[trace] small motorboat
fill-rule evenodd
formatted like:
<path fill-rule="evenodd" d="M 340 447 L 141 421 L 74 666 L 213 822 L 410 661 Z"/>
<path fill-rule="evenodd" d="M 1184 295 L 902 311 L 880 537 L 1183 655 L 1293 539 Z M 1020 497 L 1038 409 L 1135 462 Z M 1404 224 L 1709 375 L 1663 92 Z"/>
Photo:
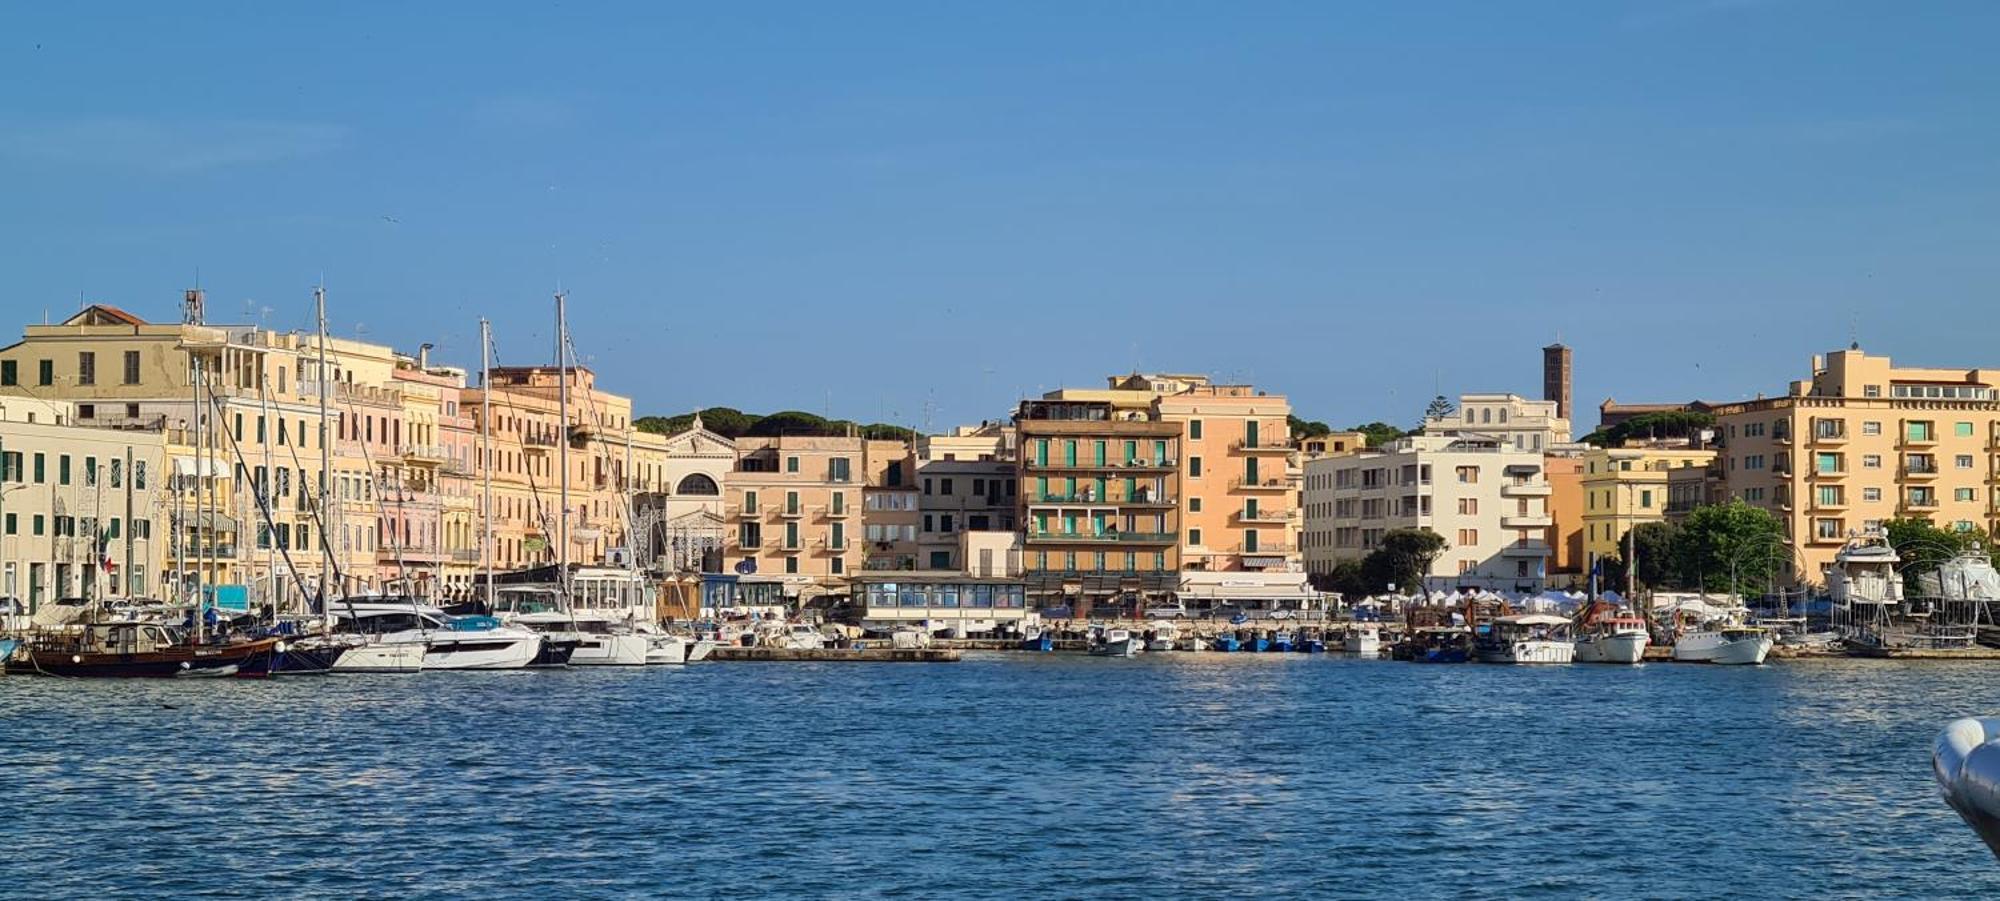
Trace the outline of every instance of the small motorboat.
<path fill-rule="evenodd" d="M 1089 650 L 1090 655 L 1097 656 L 1131 658 L 1136 656 L 1143 650 L 1144 640 L 1127 629 L 1119 628 L 1101 630 L 1094 638 Z"/>
<path fill-rule="evenodd" d="M 1050 652 L 1054 650 L 1054 639 L 1052 633 L 1038 629 L 1031 629 L 1020 642 L 1020 650 L 1039 652 Z"/>
<path fill-rule="evenodd" d="M 1350 626 L 1343 639 L 1343 651 L 1363 657 L 1378 657 L 1381 649 L 1380 627 L 1371 623 L 1357 623 Z"/>
<path fill-rule="evenodd" d="M 1325 639 L 1316 633 L 1300 640 L 1296 649 L 1301 652 L 1311 654 L 1325 653 L 1327 649 Z"/>
<path fill-rule="evenodd" d="M 1562 616 L 1532 613 L 1503 616 L 1492 621 L 1490 631 L 1477 642 L 1477 660 L 1486 663 L 1517 664 L 1567 664 L 1573 662 L 1575 651 L 1570 620 Z"/>
<path fill-rule="evenodd" d="M 1274 633 L 1269 648 L 1270 652 L 1289 653 L 1294 649 L 1294 637 L 1292 632 L 1281 630 Z"/>
<path fill-rule="evenodd" d="M 1241 648 L 1241 643 L 1238 637 L 1233 633 L 1226 632 L 1219 635 L 1210 642 L 1210 649 L 1219 652 L 1238 652 Z"/>
<path fill-rule="evenodd" d="M 1738 625 L 1706 626 L 1684 634 L 1676 640 L 1673 650 L 1673 660 L 1685 662 L 1701 662 L 1722 665 L 1762 665 L 1774 644 L 1770 631 L 1759 627 Z"/>
<path fill-rule="evenodd" d="M 1146 634 L 1145 650 L 1153 652 L 1175 651 L 1179 637 L 1179 630 L 1174 624 L 1164 621 L 1159 621 L 1151 624 Z"/>
<path fill-rule="evenodd" d="M 1241 642 L 1240 649 L 1247 652 L 1261 653 L 1269 650 L 1271 642 L 1262 632 L 1255 633 L 1248 639 Z"/>
<path fill-rule="evenodd" d="M 1590 623 L 1575 640 L 1574 661 L 1581 663 L 1634 664 L 1641 662 L 1651 638 L 1645 620 L 1635 617 L 1615 617 L 1596 620 Z"/>

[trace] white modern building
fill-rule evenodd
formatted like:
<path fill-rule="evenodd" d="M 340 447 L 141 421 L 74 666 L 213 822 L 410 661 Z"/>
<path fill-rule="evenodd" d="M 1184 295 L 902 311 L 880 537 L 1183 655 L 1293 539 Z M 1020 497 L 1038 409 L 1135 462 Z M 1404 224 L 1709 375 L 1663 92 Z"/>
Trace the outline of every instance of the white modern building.
<path fill-rule="evenodd" d="M 1553 400 L 1532 400 L 1510 393 L 1494 394 L 1464 394 L 1460 396 L 1457 410 L 1442 417 L 1427 418 L 1422 430 L 1425 435 L 1453 437 L 1482 437 L 1491 438 L 1515 450 L 1539 453 L 1559 449 L 1572 443 L 1572 429 L 1570 421 L 1558 414 L 1558 402 Z"/>
<path fill-rule="evenodd" d="M 1550 549 L 1547 538 L 1552 522 L 1548 504 L 1551 491 L 1539 451 L 1521 450 L 1495 437 L 1425 435 L 1413 436 L 1348 455 L 1324 457 L 1306 462 L 1304 556 L 1309 573 L 1324 575 L 1342 560 L 1359 560 L 1378 547 L 1386 531 L 1402 528 L 1425 528 L 1445 538 L 1446 550 L 1435 561 L 1425 585 L 1431 590 L 1469 587 L 1511 591 L 1540 591 L 1544 586 Z"/>

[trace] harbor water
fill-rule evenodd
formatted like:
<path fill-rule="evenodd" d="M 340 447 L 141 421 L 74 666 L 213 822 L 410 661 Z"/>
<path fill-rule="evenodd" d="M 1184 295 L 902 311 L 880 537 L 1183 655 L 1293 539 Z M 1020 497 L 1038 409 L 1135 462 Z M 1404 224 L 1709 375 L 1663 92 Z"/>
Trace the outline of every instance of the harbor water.
<path fill-rule="evenodd" d="M 2000 681 L 1982 664 L 1833 661 L 1761 666 L 1433 666 L 1300 655 L 1163 654 L 1132 660 L 977 652 L 954 664 L 725 663 L 690 667 L 176 682 L 0 678 L 0 739 L 8 837 L 0 856 L 0 897 L 307 897 L 1217 897 L 1253 894 L 1360 897 L 2000 897 L 2000 866 L 1939 799 L 1928 769 L 1929 742 L 1950 718 L 2000 711 Z"/>

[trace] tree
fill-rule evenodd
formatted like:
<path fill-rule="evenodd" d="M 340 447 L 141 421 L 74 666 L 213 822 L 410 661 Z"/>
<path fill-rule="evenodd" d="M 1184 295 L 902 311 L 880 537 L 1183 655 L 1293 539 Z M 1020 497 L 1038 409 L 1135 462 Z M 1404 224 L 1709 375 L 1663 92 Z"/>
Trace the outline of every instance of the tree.
<path fill-rule="evenodd" d="M 1989 536 L 1977 528 L 1966 530 L 1942 528 L 1925 519 L 1899 519 L 1887 520 L 1883 525 L 1884 536 L 1900 557 L 1907 593 L 1914 596 L 1918 590 L 1916 581 L 1919 574 L 1934 571 L 1942 563 L 1962 553 L 1991 553 Z"/>
<path fill-rule="evenodd" d="M 1374 591 L 1364 575 L 1362 562 L 1357 560 L 1344 560 L 1336 563 L 1329 572 L 1311 577 L 1313 585 L 1321 591 L 1336 593 L 1349 601 L 1370 595 Z"/>
<path fill-rule="evenodd" d="M 1600 587 L 1621 590 L 1626 583 L 1627 568 L 1631 563 L 1626 555 L 1637 553 L 1637 581 L 1643 586 L 1654 589 L 1683 587 L 1684 566 L 1681 557 L 1685 549 L 1681 527 L 1664 521 L 1638 524 L 1619 542 L 1619 556 L 1606 559 L 1600 578 Z"/>
<path fill-rule="evenodd" d="M 1738 499 L 1725 504 L 1696 507 L 1680 525 L 1672 554 L 1677 558 L 1682 584 L 1711 591 L 1723 590 L 1747 596 L 1747 589 L 1764 584 L 1763 575 L 1789 558 L 1779 522 L 1768 510 L 1747 505 Z"/>
<path fill-rule="evenodd" d="M 1384 589 L 1390 584 L 1396 585 L 1399 591 L 1408 592 L 1422 591 L 1424 581 L 1435 561 L 1448 547 L 1443 537 L 1425 528 L 1391 529 L 1383 535 L 1380 546 L 1362 560 L 1362 574 L 1372 591 Z"/>
<path fill-rule="evenodd" d="M 1290 433 L 1293 439 L 1320 437 L 1330 434 L 1332 430 L 1326 423 L 1319 421 L 1307 421 L 1294 414 L 1288 416 L 1288 421 Z"/>
<path fill-rule="evenodd" d="M 827 436 L 840 434 L 842 429 L 820 416 L 802 411 L 782 411 L 760 418 L 746 430 L 745 435 L 753 437 L 775 437 L 783 435 L 800 436 Z"/>
<path fill-rule="evenodd" d="M 1712 414 L 1693 411 L 1661 411 L 1639 415 L 1608 428 L 1601 428 L 1584 436 L 1581 441 L 1602 447 L 1622 447 L 1627 440 L 1635 438 L 1686 438 L 1714 425 L 1716 420 Z"/>
<path fill-rule="evenodd" d="M 1360 432 L 1366 439 L 1367 445 L 1371 447 L 1378 447 L 1405 436 L 1408 432 L 1389 424 L 1379 421 L 1375 421 L 1353 427 L 1351 431 Z"/>
<path fill-rule="evenodd" d="M 1424 421 L 1437 420 L 1442 420 L 1453 415 L 1457 409 L 1453 403 L 1441 394 L 1434 397 L 1427 406 L 1424 413 Z"/>

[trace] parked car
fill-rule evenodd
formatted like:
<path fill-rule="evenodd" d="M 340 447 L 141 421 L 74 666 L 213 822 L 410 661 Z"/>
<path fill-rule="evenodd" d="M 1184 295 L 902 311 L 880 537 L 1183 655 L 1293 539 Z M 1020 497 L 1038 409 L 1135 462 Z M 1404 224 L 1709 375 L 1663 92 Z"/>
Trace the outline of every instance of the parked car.
<path fill-rule="evenodd" d="M 1175 606 L 1164 606 L 1147 608 L 1145 612 L 1145 619 L 1180 619 L 1191 615 L 1185 606 Z"/>

